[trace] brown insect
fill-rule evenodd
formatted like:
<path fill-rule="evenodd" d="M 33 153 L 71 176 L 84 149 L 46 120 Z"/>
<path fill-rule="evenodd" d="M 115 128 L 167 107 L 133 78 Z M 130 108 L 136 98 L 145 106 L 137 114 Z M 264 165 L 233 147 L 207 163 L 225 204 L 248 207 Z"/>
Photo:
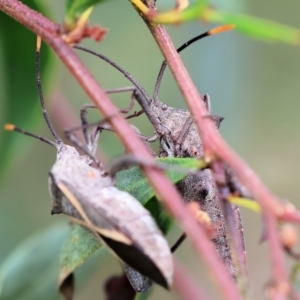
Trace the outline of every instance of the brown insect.
<path fill-rule="evenodd" d="M 91 231 L 118 257 L 124 262 L 139 272 L 167 289 L 171 287 L 173 272 L 173 259 L 167 242 L 148 211 L 130 194 L 119 190 L 113 186 L 112 180 L 104 171 L 101 164 L 94 156 L 100 131 L 98 127 L 91 135 L 87 130 L 83 130 L 86 141 L 85 152 L 89 154 L 82 155 L 73 147 L 65 144 L 57 134 L 52 124 L 45 108 L 40 78 L 40 41 L 39 38 L 36 53 L 36 62 L 37 84 L 42 109 L 45 120 L 56 142 L 35 135 L 9 124 L 5 126 L 5 130 L 13 130 L 39 139 L 57 148 L 57 159 L 49 174 L 49 185 L 52 202 L 51 214 L 66 214 L 78 223 Z M 94 160 L 98 167 L 91 166 Z M 70 135 L 72 141 L 74 137 Z"/>

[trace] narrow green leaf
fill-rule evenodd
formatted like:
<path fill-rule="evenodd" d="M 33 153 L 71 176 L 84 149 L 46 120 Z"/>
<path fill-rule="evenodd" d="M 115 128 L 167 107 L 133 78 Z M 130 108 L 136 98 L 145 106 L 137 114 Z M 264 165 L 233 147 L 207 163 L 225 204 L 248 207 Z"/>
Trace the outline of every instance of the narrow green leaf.
<path fill-rule="evenodd" d="M 181 11 L 172 10 L 172 11 L 164 13 L 160 13 L 155 16 L 151 19 L 151 21 L 162 24 L 177 24 L 181 22 L 185 22 L 199 19 L 207 5 L 208 5 L 208 1 L 206 0 L 199 0 L 193 4 L 189 6 L 185 9 Z"/>
<path fill-rule="evenodd" d="M 172 218 L 165 212 L 160 202 L 155 198 L 155 194 L 152 188 L 138 167 L 134 167 L 117 173 L 116 180 L 116 187 L 120 189 L 128 192 L 143 204 L 150 212 L 161 230 L 166 235 L 172 226 L 173 222 Z M 169 168 L 180 168 L 184 171 L 201 169 L 207 165 L 201 160 L 190 158 L 158 158 L 157 162 L 166 166 L 166 170 Z M 171 170 L 167 170 L 166 174 L 170 181 L 175 184 L 187 176 L 187 172 L 182 172 Z"/>
<path fill-rule="evenodd" d="M 67 237 L 70 237 L 70 227 L 66 224 L 58 224 L 40 232 L 29 238 L 20 244 L 0 265 L 0 300 L 30 300 L 35 299 L 52 300 L 56 300 L 60 298 L 57 287 L 59 266 L 59 256 L 63 244 Z M 76 289 L 82 285 L 96 269 L 97 263 L 103 256 L 103 252 L 98 250 L 97 255 L 93 255 L 76 273 L 76 280 L 80 283 L 76 285 Z"/>
<path fill-rule="evenodd" d="M 146 209 L 151 212 L 152 217 L 155 219 L 158 226 L 164 235 L 165 235 L 169 232 L 172 227 L 173 223 L 173 218 L 169 216 L 169 215 L 163 208 L 161 204 L 157 199 L 156 197 L 152 197 L 145 205 Z"/>
<path fill-rule="evenodd" d="M 71 28 L 75 27 L 77 21 L 80 16 L 88 9 L 92 6 L 96 4 L 98 4 L 108 0 L 66 0 L 66 7 L 65 20 L 64 22 L 67 27 L 67 28 Z"/>
<path fill-rule="evenodd" d="M 300 45 L 300 30 L 298 29 L 275 22 L 254 17 L 242 14 L 224 12 L 212 9 L 207 5 L 207 1 L 199 0 L 182 11 L 172 11 L 165 13 L 160 13 L 153 17 L 151 21 L 164 24 L 177 24 L 181 22 L 187 22 L 201 19 L 207 22 L 215 22 L 225 24 L 234 24 L 237 30 L 251 37 L 268 41 L 281 42 L 296 45 Z"/>
<path fill-rule="evenodd" d="M 90 233 L 77 224 L 73 225 L 69 234 L 67 238 L 64 243 L 60 256 L 59 286 L 61 285 L 65 279 L 87 260 L 101 245 L 97 239 Z"/>
<path fill-rule="evenodd" d="M 120 189 L 128 192 L 141 202 L 144 206 L 155 194 L 153 190 L 149 184 L 147 180 L 141 172 L 139 167 L 135 167 L 117 173 L 116 180 L 116 187 Z M 182 168 L 182 170 L 195 170 L 200 169 L 205 167 L 205 163 L 201 160 L 190 158 L 158 158 L 157 162 L 162 164 L 166 166 L 166 169 L 174 167 Z M 174 184 L 181 180 L 187 176 L 187 172 L 181 172 L 177 171 L 167 170 L 166 173 L 167 176 L 170 180 Z"/>
<path fill-rule="evenodd" d="M 36 299 L 53 300 L 58 299 L 57 284 L 58 258 L 63 241 L 66 237 L 69 230 L 68 225 L 64 224 L 56 225 L 44 230 L 22 242 L 8 257 L 4 259 L 0 266 L 0 298 L 4 300 L 27 300 Z"/>
<path fill-rule="evenodd" d="M 135 300 L 147 300 L 152 293 L 153 292 L 153 288 L 151 288 L 148 292 L 144 293 L 136 293 L 136 295 L 134 299 Z"/>
<path fill-rule="evenodd" d="M 239 206 L 244 207 L 253 211 L 257 213 L 261 213 L 261 207 L 255 200 L 239 197 L 229 197 L 228 200 L 231 203 L 235 204 Z"/>
<path fill-rule="evenodd" d="M 202 19 L 209 22 L 216 22 L 226 24 L 234 24 L 236 27 L 236 29 L 244 34 L 249 36 L 267 41 L 281 42 L 290 44 L 299 45 L 300 41 L 300 30 L 296 28 L 290 27 L 279 23 L 250 16 L 241 14 L 229 13 L 210 9 L 206 8 L 204 12 Z"/>
<path fill-rule="evenodd" d="M 4 131 L 2 126 L 6 123 L 14 123 L 19 127 L 33 132 L 41 122 L 42 118 L 35 79 L 35 58 L 36 36 L 26 28 L 5 14 L 1 13 L 0 40 L 1 49 L 0 63 L 1 67 L 0 74 L 1 88 L 0 92 L 1 100 L 1 105 L 0 144 L 0 167 L 1 165 L 0 179 L 3 180 L 7 170 L 13 159 L 20 159 L 21 155 L 26 153 L 33 141 L 34 140 L 19 134 Z M 47 46 L 43 46 L 41 53 L 41 76 L 44 88 L 47 87 L 48 73 L 52 73 L 54 65 L 53 61 L 53 56 Z M 23 2 L 32 8 L 44 14 L 49 15 L 49 13 L 44 6 L 42 1 L 37 1 L 27 0 Z"/>

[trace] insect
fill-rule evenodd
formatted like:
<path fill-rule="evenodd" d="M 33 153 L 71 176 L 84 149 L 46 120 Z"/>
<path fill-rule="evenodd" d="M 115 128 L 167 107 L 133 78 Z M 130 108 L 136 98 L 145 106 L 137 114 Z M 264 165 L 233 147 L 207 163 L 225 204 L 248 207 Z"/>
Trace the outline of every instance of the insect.
<path fill-rule="evenodd" d="M 200 158 L 203 154 L 203 148 L 201 139 L 189 111 L 181 109 L 170 107 L 158 100 L 158 93 L 164 71 L 166 67 L 166 62 L 163 62 L 157 80 L 152 99 L 148 94 L 132 75 L 102 54 L 93 51 L 80 46 L 74 46 L 74 48 L 90 53 L 99 57 L 120 71 L 136 88 L 133 93 L 133 96 L 141 106 L 154 128 L 154 136 L 149 138 L 140 136 L 147 142 L 151 142 L 160 139 L 160 144 L 159 157 L 193 157 Z M 235 278 L 236 272 L 233 264 L 231 250 L 229 244 L 225 218 L 220 201 L 214 177 L 210 169 L 206 169 L 199 174 L 190 175 L 176 185 L 185 203 L 197 202 L 203 211 L 207 212 L 215 229 L 211 237 L 216 249 L 232 277 Z M 225 31 L 234 27 L 230 25 L 222 26 L 206 32 L 192 39 L 177 49 L 178 53 L 196 41 L 207 36 Z M 239 228 L 239 232 L 244 248 L 244 239 L 238 207 L 234 207 L 237 217 L 236 223 Z M 213 115 L 209 116 L 218 128 L 223 118 Z M 203 98 L 210 113 L 210 101 L 207 95 Z"/>
<path fill-rule="evenodd" d="M 100 162 L 94 156 L 100 131 L 98 127 L 91 133 L 87 130 L 83 130 L 86 143 L 85 150 L 90 155 L 82 155 L 73 147 L 65 144 L 55 131 L 45 107 L 40 78 L 40 39 L 38 39 L 36 54 L 36 77 L 39 96 L 44 118 L 56 142 L 54 142 L 18 128 L 10 124 L 5 125 L 5 129 L 19 132 L 41 140 L 57 148 L 57 158 L 49 174 L 49 186 L 52 203 L 51 214 L 66 214 L 92 232 L 122 261 L 160 285 L 168 289 L 172 285 L 173 267 L 173 259 L 167 242 L 149 213 L 134 197 L 127 193 L 119 190 L 113 186 L 112 178 L 105 173 Z M 93 160 L 98 167 L 92 166 Z M 84 117 L 81 122 L 84 123 Z"/>

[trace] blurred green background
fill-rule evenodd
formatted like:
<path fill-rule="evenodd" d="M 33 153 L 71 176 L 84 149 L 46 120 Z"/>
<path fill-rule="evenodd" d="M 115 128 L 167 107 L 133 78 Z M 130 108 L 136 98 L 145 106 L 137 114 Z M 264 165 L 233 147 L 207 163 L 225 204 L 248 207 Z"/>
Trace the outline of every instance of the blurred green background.
<path fill-rule="evenodd" d="M 181 56 L 200 92 L 211 95 L 213 113 L 225 117 L 221 127 L 221 132 L 225 139 L 238 154 L 243 157 L 275 194 L 299 206 L 299 191 L 300 141 L 299 137 L 300 107 L 300 63 L 298 47 L 277 43 L 267 43 L 251 39 L 233 31 L 204 39 L 184 51 Z M 26 238 L 57 223 L 66 224 L 68 219 L 63 216 L 51 216 L 47 181 L 48 173 L 55 160 L 55 150 L 47 145 L 26 137 L 19 137 L 16 149 L 4 141 L 3 136 L 18 134 L 1 131 L 2 151 L 7 147 L 12 149 L 7 159 L 9 166 L 3 170 L 0 191 L 0 263 Z M 151 94 L 162 59 L 161 55 L 148 30 L 128 1 L 113 0 L 96 7 L 91 18 L 91 24 L 98 23 L 109 30 L 103 43 L 98 44 L 88 40 L 82 43 L 88 47 L 105 54 L 131 73 Z M 0 13 L 0 67 L 7 63 L 4 48 L 5 41 L 10 40 L 16 48 L 9 68 L 0 68 L 0 123 L 14 122 L 18 125 L 18 118 L 24 118 L 23 128 L 50 137 L 41 115 L 39 120 L 30 119 L 35 108 L 27 107 L 28 84 L 32 85 L 31 92 L 36 94 L 34 67 L 35 36 L 31 33 L 31 40 L 14 41 L 14 31 L 3 30 L 4 16 Z M 73 120 L 72 115 L 78 116 L 79 109 L 83 103 L 89 102 L 88 98 L 57 59 L 53 57 L 47 66 L 50 70 L 44 78 L 47 105 L 56 126 L 60 130 L 79 124 L 79 118 Z M 300 2 L 295 0 L 251 0 L 213 0 L 211 4 L 229 11 L 241 12 L 300 28 L 299 14 Z M 250 278 L 255 299 L 263 299 L 263 287 L 269 278 L 270 269 L 266 245 L 258 242 L 261 235 L 261 223 L 260 216 L 242 209 L 246 238 Z M 93 264 L 95 272 L 81 289 L 76 291 L 76 299 L 104 299 L 102 285 L 109 276 L 121 272 L 119 263 L 108 253 L 103 260 L 94 258 Z M 130 85 L 125 77 L 95 57 L 78 53 L 104 89 Z M 176 47 L 198 34 L 215 26 L 194 22 L 178 26 L 167 26 Z M 186 242 L 175 254 L 200 281 L 205 282 L 208 274 L 196 257 L 190 243 Z M 168 70 L 162 82 L 160 99 L 174 107 L 186 107 Z M 100 146 L 106 156 L 111 159 L 122 153 L 123 149 L 112 133 L 103 133 L 100 139 Z M 46 6 L 46 14 L 58 23 L 62 22 L 64 14 L 64 1 L 34 1 Z M 7 120 L 5 100 L 11 89 L 17 89 L 11 119 Z M 151 135 L 153 131 L 144 116 L 132 122 L 145 134 Z M 150 299 L 177 299 L 175 293 L 169 294 L 158 286 Z M 127 107 L 129 100 L 129 95 L 111 97 L 119 107 Z M 52 279 L 57 267 L 46 267 L 37 277 L 45 275 Z M 173 1 L 157 1 L 161 10 L 171 8 Z M 175 228 L 169 236 L 170 244 L 175 241 L 180 231 Z M 49 240 L 49 249 L 59 253 L 59 247 Z M 24 72 L 24 62 L 32 65 L 32 70 Z M 90 120 L 99 120 L 99 113 L 93 113 Z M 31 295 L 26 298 L 25 293 L 17 299 L 34 299 Z M 42 54 L 47 55 L 47 48 L 43 45 Z M 68 114 L 69 110 L 66 105 L 72 106 L 72 113 Z M 64 233 L 67 226 L 61 225 L 61 229 Z M 52 299 L 60 299 L 57 294 Z M 36 248 L 34 255 L 39 254 Z M 213 290 L 209 285 L 208 290 Z"/>

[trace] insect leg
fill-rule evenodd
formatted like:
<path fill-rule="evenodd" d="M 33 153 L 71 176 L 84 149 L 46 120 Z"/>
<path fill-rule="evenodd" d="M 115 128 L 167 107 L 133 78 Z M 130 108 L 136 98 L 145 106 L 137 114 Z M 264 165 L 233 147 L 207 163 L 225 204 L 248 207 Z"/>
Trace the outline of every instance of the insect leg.
<path fill-rule="evenodd" d="M 211 113 L 211 103 L 210 96 L 208 94 L 204 94 L 203 96 L 203 100 L 206 105 L 206 107 L 209 113 Z"/>
<path fill-rule="evenodd" d="M 98 122 L 95 127 L 90 133 L 87 128 L 89 127 L 87 119 L 87 109 L 94 109 L 97 107 L 90 104 L 86 104 L 81 108 L 80 113 L 82 128 L 86 143 L 91 152 L 91 153 L 95 153 L 97 146 L 99 135 L 102 129 L 110 130 L 111 128 L 108 123 L 104 121 Z M 105 90 L 107 94 L 111 94 L 127 92 L 132 92 L 130 102 L 128 107 L 124 109 L 120 109 L 120 113 L 126 114 L 131 111 L 135 103 L 135 93 L 136 87 L 123 87 L 109 90 Z M 128 119 L 139 116 L 144 112 L 141 110 L 133 113 L 125 117 Z"/>
<path fill-rule="evenodd" d="M 91 50 L 81 46 L 75 45 L 74 48 L 91 54 L 96 56 L 103 60 L 115 68 L 123 74 L 136 88 L 134 92 L 135 98 L 145 113 L 155 129 L 156 132 L 160 133 L 161 131 L 161 127 L 160 120 L 153 114 L 152 107 L 152 100 L 145 90 L 137 80 L 128 72 L 107 57 L 100 53 Z M 161 103 L 157 100 L 156 101 L 157 103 Z"/>
<path fill-rule="evenodd" d="M 127 92 L 132 92 L 131 99 L 131 100 L 128 107 L 124 109 L 120 109 L 120 112 L 125 114 L 129 113 L 132 109 L 134 105 L 135 101 L 135 97 L 134 96 L 136 88 L 137 87 L 124 87 L 120 88 L 117 88 L 104 91 L 108 94 L 113 94 Z"/>
<path fill-rule="evenodd" d="M 81 120 L 82 130 L 85 140 L 87 147 L 90 148 L 91 146 L 91 135 L 89 132 L 88 128 L 87 113 L 87 109 L 90 108 L 96 108 L 94 105 L 90 104 L 84 104 L 80 110 L 80 116 Z"/>
<path fill-rule="evenodd" d="M 174 253 L 186 238 L 186 234 L 184 232 L 178 239 L 175 243 L 171 248 L 171 252 Z"/>

